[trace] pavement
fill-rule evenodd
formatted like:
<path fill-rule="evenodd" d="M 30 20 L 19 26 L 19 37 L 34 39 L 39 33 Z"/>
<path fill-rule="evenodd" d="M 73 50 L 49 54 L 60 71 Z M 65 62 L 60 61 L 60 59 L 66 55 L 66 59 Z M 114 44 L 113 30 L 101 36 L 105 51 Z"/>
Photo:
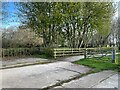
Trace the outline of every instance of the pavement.
<path fill-rule="evenodd" d="M 77 77 L 90 71 L 91 69 L 87 67 L 79 65 L 73 64 L 69 62 L 56 62 L 54 63 L 45 64 L 41 65 L 37 65 L 22 67 L 17 68 L 7 69 L 0 70 L 0 73 L 2 73 L 2 87 L 5 88 L 47 88 L 51 86 L 53 86 L 61 82 L 72 79 L 73 78 Z"/>
<path fill-rule="evenodd" d="M 2 86 L 0 86 L 0 87 L 5 88 L 39 88 L 44 89 L 61 88 L 118 88 L 118 76 L 117 72 L 111 71 L 111 70 L 95 73 L 91 73 L 91 71 L 92 69 L 85 66 L 79 65 L 77 65 L 70 62 L 76 61 L 83 58 L 83 56 L 72 56 L 70 57 L 65 58 L 61 61 L 59 61 L 51 63 L 35 65 L 26 66 L 22 67 L 11 68 L 5 69 L 1 69 L 0 71 L 0 75 L 2 75 L 2 78 L 0 78 L 0 81 L 2 81 Z M 32 62 L 32 57 L 31 60 Z"/>
<path fill-rule="evenodd" d="M 118 74 L 115 74 L 113 75 L 107 79 L 96 85 L 91 88 L 118 88 L 118 81 L 117 83 L 118 79 Z"/>
<path fill-rule="evenodd" d="M 62 61 L 72 62 L 77 61 L 84 58 L 84 55 L 79 55 L 81 56 L 72 56 L 64 58 L 63 59 Z"/>
<path fill-rule="evenodd" d="M 85 76 L 76 80 L 73 80 L 60 86 L 54 88 L 118 88 L 118 74 L 114 74 L 116 73 L 112 71 L 102 71 L 102 72 L 91 74 Z"/>
<path fill-rule="evenodd" d="M 51 60 L 40 58 L 20 58 L 18 59 L 10 60 L 6 60 L 0 61 L 1 62 L 3 67 L 6 66 L 15 65 L 16 64 L 20 64 L 25 63 L 23 64 L 27 63 L 31 63 L 40 62 L 46 62 Z"/>

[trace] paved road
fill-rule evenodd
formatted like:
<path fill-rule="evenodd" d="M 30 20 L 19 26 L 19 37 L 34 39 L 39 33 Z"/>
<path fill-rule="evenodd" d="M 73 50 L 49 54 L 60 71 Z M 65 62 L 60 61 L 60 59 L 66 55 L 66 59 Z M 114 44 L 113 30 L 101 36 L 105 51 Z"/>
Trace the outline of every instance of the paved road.
<path fill-rule="evenodd" d="M 2 73 L 2 82 L 3 80 L 2 85 L 2 87 L 7 88 L 43 88 L 54 85 L 57 83 L 59 83 L 61 81 L 68 80 L 77 76 L 79 76 L 84 73 L 87 73 L 90 69 L 84 66 L 78 65 L 73 64 L 69 62 L 54 62 L 56 63 L 52 63 L 41 65 L 37 65 L 22 67 L 18 68 L 8 69 L 0 70 L 0 73 Z"/>

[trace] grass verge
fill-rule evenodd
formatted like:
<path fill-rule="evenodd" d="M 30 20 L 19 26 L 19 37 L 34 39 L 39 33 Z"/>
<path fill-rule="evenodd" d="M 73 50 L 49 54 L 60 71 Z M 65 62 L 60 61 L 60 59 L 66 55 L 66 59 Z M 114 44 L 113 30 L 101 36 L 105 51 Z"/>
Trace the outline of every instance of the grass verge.
<path fill-rule="evenodd" d="M 118 71 L 118 56 L 120 56 L 120 55 L 117 55 L 117 59 L 116 57 L 117 61 L 116 59 L 117 63 L 117 64 L 111 62 L 111 56 L 108 56 L 100 58 L 101 59 L 95 58 L 81 59 L 81 60 L 73 62 L 73 63 L 82 65 L 87 66 L 91 68 L 93 68 L 94 72 L 97 72 L 105 70 L 113 70 Z"/>

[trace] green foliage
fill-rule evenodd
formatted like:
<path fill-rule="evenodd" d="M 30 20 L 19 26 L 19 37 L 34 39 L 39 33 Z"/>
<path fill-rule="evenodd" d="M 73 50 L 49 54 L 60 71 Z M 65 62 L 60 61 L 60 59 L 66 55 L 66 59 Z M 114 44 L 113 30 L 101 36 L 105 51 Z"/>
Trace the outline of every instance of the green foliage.
<path fill-rule="evenodd" d="M 42 51 L 38 48 L 9 48 L 5 49 L 2 49 L 2 56 L 4 57 L 8 57 L 21 56 L 25 56 L 30 55 L 28 56 L 32 55 L 37 54 L 35 53 L 40 54 L 41 52 Z"/>
<path fill-rule="evenodd" d="M 49 57 L 48 57 L 44 54 L 39 54 L 35 53 L 37 54 L 32 55 L 33 57 L 38 58 L 42 58 L 49 59 Z"/>
<path fill-rule="evenodd" d="M 29 27 L 35 30 L 38 34 L 42 35 L 44 43 L 44 47 L 55 47 L 55 44 L 60 45 L 66 45 L 69 47 L 75 48 L 84 46 L 85 47 L 90 41 L 92 45 L 92 43 L 91 38 L 92 40 L 94 35 L 98 36 L 98 38 L 95 37 L 93 38 L 98 40 L 93 44 L 99 43 L 97 44 L 104 43 L 101 41 L 104 41 L 107 35 L 108 36 L 109 35 L 111 27 L 111 20 L 114 9 L 113 8 L 112 2 L 63 2 L 65 3 L 61 2 L 30 2 L 28 3 L 17 3 L 19 11 L 19 15 L 21 16 L 21 21 L 27 25 Z M 26 15 L 25 17 L 22 15 Z"/>
<path fill-rule="evenodd" d="M 2 57 L 16 57 L 27 56 L 31 56 L 39 58 L 52 58 L 54 54 L 52 49 L 50 48 L 46 48 L 36 47 L 38 48 L 34 47 L 32 48 L 12 48 L 2 49 Z"/>
<path fill-rule="evenodd" d="M 44 48 L 44 53 L 46 57 L 51 58 L 54 56 L 54 53 L 52 49 L 50 48 Z"/>

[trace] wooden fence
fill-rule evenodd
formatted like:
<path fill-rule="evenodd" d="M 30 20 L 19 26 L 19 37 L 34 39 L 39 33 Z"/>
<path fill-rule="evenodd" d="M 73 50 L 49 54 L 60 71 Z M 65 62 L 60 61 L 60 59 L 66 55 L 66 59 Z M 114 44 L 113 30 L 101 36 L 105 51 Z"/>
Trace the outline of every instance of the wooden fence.
<path fill-rule="evenodd" d="M 91 55 L 104 53 L 104 52 L 112 50 L 112 48 L 111 47 L 107 48 L 109 47 L 104 47 L 100 48 L 56 48 L 52 49 L 54 58 L 66 56 L 79 55 L 84 55 L 85 53 L 85 49 L 86 51 L 87 56 Z M 3 49 L 4 48 L 0 49 L 0 53 L 1 57 L 10 57 L 21 56 L 25 56 L 29 55 L 27 56 L 34 54 L 39 54 L 43 52 L 46 52 L 45 49 L 41 48 L 42 49 L 38 48 L 15 48 Z M 52 53 L 52 52 L 48 52 L 51 53 Z"/>
<path fill-rule="evenodd" d="M 86 53 L 88 56 L 91 55 L 104 53 L 104 52 L 112 50 L 112 47 L 103 47 L 99 48 L 56 48 L 53 50 L 54 54 L 54 58 L 67 56 L 78 55 L 84 55 L 85 53 L 85 49 L 86 51 Z"/>
<path fill-rule="evenodd" d="M 54 55 L 55 59 L 57 57 L 67 56 L 76 55 L 83 55 L 83 51 L 79 48 L 55 48 L 54 51 Z"/>
<path fill-rule="evenodd" d="M 2 48 L 1 50 L 0 48 L 1 55 L 0 53 L 1 57 L 5 58 L 3 57 L 9 57 L 22 56 L 28 56 L 38 52 L 40 50 L 37 48 L 10 48 L 6 49 Z"/>

